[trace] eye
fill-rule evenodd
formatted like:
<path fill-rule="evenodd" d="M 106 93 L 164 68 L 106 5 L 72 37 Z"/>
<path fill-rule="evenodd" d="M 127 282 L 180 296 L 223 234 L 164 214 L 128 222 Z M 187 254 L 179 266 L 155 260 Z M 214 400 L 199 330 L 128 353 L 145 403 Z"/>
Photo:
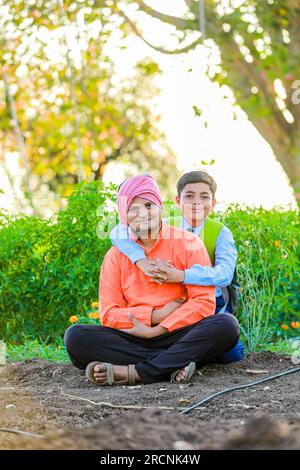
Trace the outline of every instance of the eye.
<path fill-rule="evenodd" d="M 152 207 L 152 203 L 151 202 L 147 202 L 145 205 L 146 208 L 148 209 Z"/>

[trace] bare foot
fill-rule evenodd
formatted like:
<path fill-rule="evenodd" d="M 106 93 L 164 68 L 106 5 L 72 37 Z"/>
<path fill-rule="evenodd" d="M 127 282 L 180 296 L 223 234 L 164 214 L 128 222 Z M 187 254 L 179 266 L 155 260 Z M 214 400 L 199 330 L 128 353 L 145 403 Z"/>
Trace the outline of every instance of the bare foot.
<path fill-rule="evenodd" d="M 188 368 L 190 366 L 186 366 L 185 368 L 180 369 L 180 371 L 176 374 L 175 379 L 176 382 L 181 382 L 186 377 Z"/>
<path fill-rule="evenodd" d="M 115 381 L 128 379 L 128 367 L 123 365 L 113 365 L 113 373 L 114 379 Z M 94 377 L 96 381 L 100 383 L 105 382 L 106 378 L 106 367 L 104 364 L 98 363 L 94 368 Z M 140 378 L 135 369 L 135 382 L 140 382 Z"/>

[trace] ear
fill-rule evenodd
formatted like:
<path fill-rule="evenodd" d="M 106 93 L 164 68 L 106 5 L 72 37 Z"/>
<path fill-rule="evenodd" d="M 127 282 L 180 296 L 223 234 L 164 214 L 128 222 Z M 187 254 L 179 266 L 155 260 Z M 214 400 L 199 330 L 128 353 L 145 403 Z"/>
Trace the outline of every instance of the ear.
<path fill-rule="evenodd" d="M 175 197 L 176 204 L 179 205 L 180 205 L 180 199 L 178 195 Z"/>

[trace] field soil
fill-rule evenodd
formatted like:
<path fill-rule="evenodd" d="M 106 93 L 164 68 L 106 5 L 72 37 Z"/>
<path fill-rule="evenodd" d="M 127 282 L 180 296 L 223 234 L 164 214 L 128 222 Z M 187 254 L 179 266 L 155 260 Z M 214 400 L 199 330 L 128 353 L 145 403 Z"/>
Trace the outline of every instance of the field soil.
<path fill-rule="evenodd" d="M 226 365 L 212 364 L 198 370 L 189 384 L 171 384 L 167 381 L 149 385 L 127 386 L 96 386 L 85 379 L 84 371 L 80 371 L 70 364 L 53 363 L 35 359 L 0 366 L 0 449 L 44 449 L 153 450 L 250 449 L 300 449 L 300 371 L 258 385 L 228 393 L 214 399 L 185 415 L 181 415 L 180 411 L 219 391 L 251 382 L 294 367 L 290 357 L 267 352 L 249 354 L 242 362 Z"/>

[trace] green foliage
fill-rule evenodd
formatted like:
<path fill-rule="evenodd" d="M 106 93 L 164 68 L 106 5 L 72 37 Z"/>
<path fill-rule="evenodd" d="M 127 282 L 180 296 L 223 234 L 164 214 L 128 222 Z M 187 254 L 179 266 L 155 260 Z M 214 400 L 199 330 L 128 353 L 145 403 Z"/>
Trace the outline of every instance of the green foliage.
<path fill-rule="evenodd" d="M 173 151 L 166 143 L 164 134 L 157 125 L 160 117 L 149 104 L 159 92 L 153 81 L 160 72 L 158 64 L 147 56 L 136 63 L 126 77 L 121 77 L 113 58 L 116 51 L 125 62 L 128 55 L 121 56 L 119 49 L 126 34 L 126 25 L 121 25 L 117 16 L 112 14 L 102 1 L 90 0 L 87 5 L 80 0 L 59 2 L 52 0 L 40 0 L 38 7 L 31 2 L 7 0 L 0 0 L 0 67 L 4 72 L 0 77 L 0 94 L 3 98 L 0 102 L 0 136 L 5 144 L 5 151 L 20 151 L 19 145 L 12 119 L 12 108 L 14 108 L 24 141 L 28 164 L 26 170 L 34 176 L 34 191 L 55 193 L 61 196 L 68 196 L 79 179 L 81 157 L 86 181 L 101 180 L 108 163 L 116 161 L 123 163 L 130 162 L 134 169 L 146 171 L 150 167 L 167 196 L 172 176 L 176 178 L 176 159 Z M 117 30 L 120 43 L 116 46 L 115 35 Z M 20 158 L 20 165 L 25 165 L 24 159 Z M 36 215 L 40 213 L 37 206 Z"/>
<path fill-rule="evenodd" d="M 41 220 L 35 217 L 10 217 L 5 213 L 0 214 L 0 338 L 12 342 L 38 338 L 40 342 L 47 344 L 62 336 L 72 317 L 73 322 L 99 324 L 99 320 L 93 317 L 94 309 L 90 306 L 97 298 L 100 267 L 105 254 L 111 246 L 108 234 L 117 221 L 115 209 L 116 189 L 113 185 L 106 187 L 100 182 L 77 185 L 74 193 L 70 196 L 67 208 L 48 221 Z M 297 211 L 280 209 L 271 210 L 243 208 L 233 204 L 225 213 L 217 215 L 233 232 L 238 252 L 238 276 L 240 284 L 240 307 L 237 315 L 240 321 L 242 335 L 248 351 L 257 350 L 264 345 L 295 337 L 300 333 L 296 322 L 300 320 L 299 311 L 298 281 L 300 272 L 299 265 L 299 219 Z M 179 208 L 167 200 L 163 216 L 179 215 Z"/>
<path fill-rule="evenodd" d="M 59 213 L 55 220 L 44 221 L 33 217 L 8 218 L 4 213 L 0 219 L 1 226 L 0 235 L 0 338 L 18 341 L 24 336 L 34 338 L 38 336 L 44 341 L 60 336 L 70 324 L 69 316 L 85 314 L 98 296 L 99 271 L 104 256 L 111 245 L 107 232 L 108 228 L 107 219 L 109 214 L 108 201 L 113 204 L 115 197 L 115 190 L 113 186 L 106 187 L 100 182 L 93 182 L 87 185 L 79 184 L 69 200 L 68 208 Z M 103 238 L 99 240 L 97 233 L 101 234 Z M 96 230 L 100 225 L 102 230 Z"/>
<path fill-rule="evenodd" d="M 237 205 L 233 205 L 219 218 L 232 229 L 238 252 L 238 276 L 241 287 L 240 292 L 240 307 L 238 316 L 241 322 L 241 330 L 247 342 L 247 347 L 250 351 L 255 350 L 262 344 L 281 338 L 282 339 L 299 335 L 300 329 L 291 328 L 292 323 L 300 320 L 300 303 L 298 294 L 300 269 L 299 261 L 300 255 L 298 242 L 299 238 L 299 217 L 296 211 L 280 209 L 266 210 L 261 208 L 244 210 Z M 287 331 L 281 328 L 283 324 L 289 327 Z"/>
<path fill-rule="evenodd" d="M 7 361 L 12 362 L 22 361 L 33 358 L 46 360 L 54 362 L 69 362 L 69 357 L 63 344 L 62 340 L 60 338 L 60 344 L 56 343 L 47 344 L 37 339 L 32 340 L 25 340 L 21 345 L 13 344 L 8 344 L 6 348 L 6 357 Z"/>
<path fill-rule="evenodd" d="M 299 283 L 300 269 L 299 260 L 300 256 L 299 245 L 299 215 L 297 211 L 275 208 L 271 210 L 260 208 L 254 209 L 233 204 L 223 213 L 210 215 L 218 218 L 229 227 L 233 234 L 238 253 L 238 280 L 241 287 L 239 294 L 239 305 L 237 316 L 241 324 L 241 335 L 247 351 L 258 350 L 278 340 L 286 341 L 290 338 L 300 337 L 300 316 Z M 164 218 L 180 216 L 180 208 L 168 200 L 164 205 Z M 299 322 L 299 328 L 295 322 Z"/>

